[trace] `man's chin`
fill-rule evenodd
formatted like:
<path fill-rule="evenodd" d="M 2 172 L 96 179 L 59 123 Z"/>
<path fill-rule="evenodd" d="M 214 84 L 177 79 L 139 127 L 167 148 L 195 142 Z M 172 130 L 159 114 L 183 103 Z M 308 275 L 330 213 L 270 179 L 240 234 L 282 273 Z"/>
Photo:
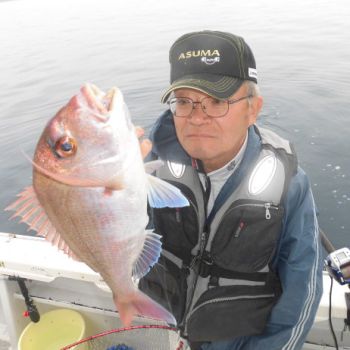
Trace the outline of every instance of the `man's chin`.
<path fill-rule="evenodd" d="M 204 151 L 202 147 L 201 149 L 200 147 L 198 148 L 192 148 L 185 151 L 193 158 L 196 159 L 203 161 L 204 161 L 211 157 L 210 156 L 208 153 L 209 152 Z"/>

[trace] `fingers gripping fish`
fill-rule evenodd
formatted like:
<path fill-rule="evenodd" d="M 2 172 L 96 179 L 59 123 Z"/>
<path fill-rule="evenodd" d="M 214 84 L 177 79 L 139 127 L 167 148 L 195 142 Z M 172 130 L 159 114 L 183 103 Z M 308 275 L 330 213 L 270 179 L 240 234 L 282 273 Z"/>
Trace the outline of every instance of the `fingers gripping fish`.
<path fill-rule="evenodd" d="M 163 181 L 146 173 L 145 168 L 154 169 L 160 164 L 156 162 L 143 163 L 137 138 L 121 93 L 116 87 L 105 93 L 93 85 L 87 83 L 47 124 L 38 142 L 33 161 L 33 186 L 24 190 L 16 201 L 6 209 L 16 211 L 13 217 L 18 216 L 32 229 L 73 258 L 84 262 L 101 275 L 112 291 L 116 307 L 125 326 L 131 325 L 133 316 L 137 314 L 166 321 L 172 324 L 176 323 L 174 317 L 165 309 L 140 291 L 133 281 L 142 277 L 159 258 L 161 249 L 160 236 L 145 229 L 148 222 L 147 209 L 147 199 L 152 207 L 181 207 L 189 204 L 178 189 Z"/>

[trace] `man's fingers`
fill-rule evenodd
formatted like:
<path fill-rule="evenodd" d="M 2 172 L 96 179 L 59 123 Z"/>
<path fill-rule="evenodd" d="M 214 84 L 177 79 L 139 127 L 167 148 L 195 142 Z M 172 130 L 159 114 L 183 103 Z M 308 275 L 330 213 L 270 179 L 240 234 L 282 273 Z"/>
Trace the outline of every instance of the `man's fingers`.
<path fill-rule="evenodd" d="M 140 146 L 141 152 L 143 159 L 148 155 L 152 148 L 152 143 L 149 139 L 145 139 L 141 141 Z"/>
<path fill-rule="evenodd" d="M 152 142 L 148 139 L 143 139 L 145 140 L 140 140 L 140 148 L 142 156 L 143 159 L 148 155 L 152 148 Z M 139 139 L 145 135 L 144 129 L 139 126 L 135 126 L 135 132 L 138 139 Z"/>
<path fill-rule="evenodd" d="M 144 136 L 144 129 L 138 126 L 135 126 L 135 132 L 137 137 L 139 138 L 143 136 Z"/>

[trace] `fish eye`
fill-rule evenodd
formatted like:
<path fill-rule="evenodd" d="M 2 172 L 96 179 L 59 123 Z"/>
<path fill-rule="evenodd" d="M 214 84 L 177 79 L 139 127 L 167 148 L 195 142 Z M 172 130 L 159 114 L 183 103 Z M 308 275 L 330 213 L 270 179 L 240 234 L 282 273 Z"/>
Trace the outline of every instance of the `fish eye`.
<path fill-rule="evenodd" d="M 66 158 L 71 156 L 75 154 L 77 150 L 77 147 L 76 142 L 73 138 L 66 136 L 65 136 L 61 138 L 55 143 L 55 151 L 58 156 L 62 158 Z"/>

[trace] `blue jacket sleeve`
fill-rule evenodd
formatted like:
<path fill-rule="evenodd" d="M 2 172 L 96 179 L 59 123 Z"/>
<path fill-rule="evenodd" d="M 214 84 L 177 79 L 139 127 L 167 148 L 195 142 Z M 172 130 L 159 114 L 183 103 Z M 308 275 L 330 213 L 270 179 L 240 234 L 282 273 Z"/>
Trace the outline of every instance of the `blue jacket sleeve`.
<path fill-rule="evenodd" d="M 318 231 L 318 226 L 315 205 L 309 182 L 304 172 L 300 168 L 290 184 L 285 203 L 285 213 L 282 233 L 273 264 L 280 278 L 283 292 L 279 300 L 273 309 L 264 333 L 258 336 L 236 338 L 232 341 L 214 343 L 203 345 L 204 350 L 297 350 L 301 349 L 314 320 L 322 293 L 322 272 L 323 262 Z"/>

